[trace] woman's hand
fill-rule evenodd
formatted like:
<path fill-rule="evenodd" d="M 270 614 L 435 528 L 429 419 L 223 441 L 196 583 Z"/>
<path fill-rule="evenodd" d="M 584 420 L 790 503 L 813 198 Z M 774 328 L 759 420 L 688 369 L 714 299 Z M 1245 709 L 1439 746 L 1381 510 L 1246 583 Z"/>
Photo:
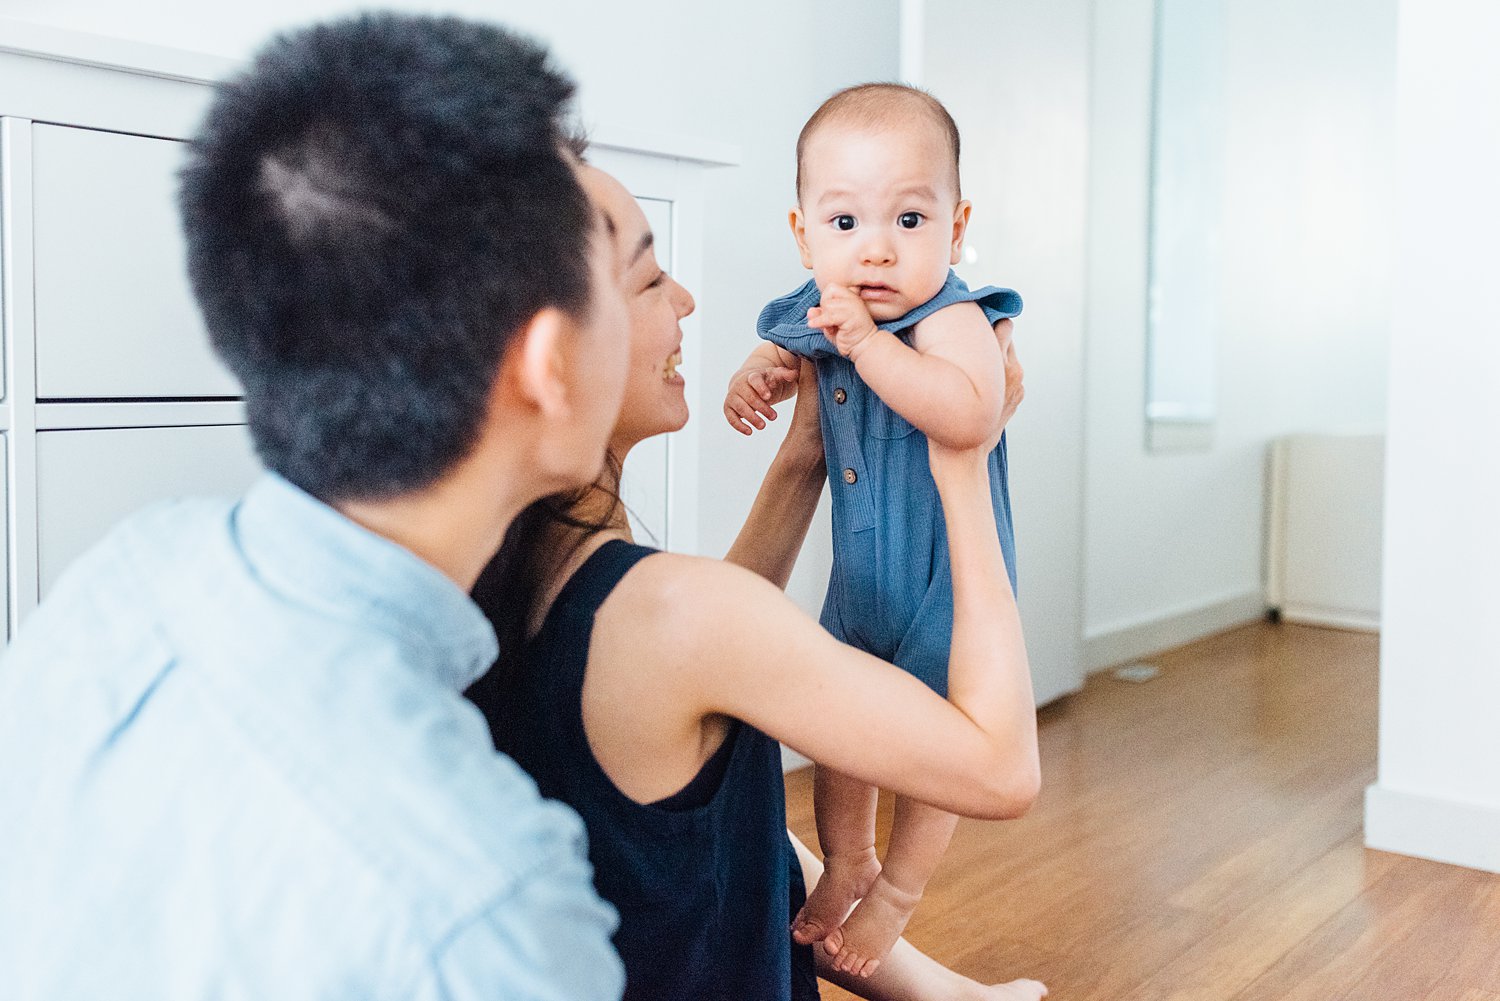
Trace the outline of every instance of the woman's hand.
<path fill-rule="evenodd" d="M 1013 321 L 1006 317 L 996 322 L 993 328 L 1004 358 L 1005 395 L 1000 420 L 1000 425 L 1002 430 L 1019 407 L 1024 398 L 1024 371 L 1016 355 L 1013 339 Z"/>

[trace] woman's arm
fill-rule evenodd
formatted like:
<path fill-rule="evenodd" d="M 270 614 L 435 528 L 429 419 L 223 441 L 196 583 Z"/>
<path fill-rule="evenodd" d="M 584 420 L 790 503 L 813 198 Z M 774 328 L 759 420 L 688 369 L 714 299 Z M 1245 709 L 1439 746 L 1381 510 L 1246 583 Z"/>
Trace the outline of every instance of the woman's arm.
<path fill-rule="evenodd" d="M 902 670 L 835 640 L 764 579 L 718 561 L 663 554 L 638 565 L 599 611 L 590 659 L 590 681 L 600 706 L 633 691 L 637 710 L 628 722 L 596 716 L 589 733 L 601 762 L 623 787 L 650 779 L 672 788 L 658 758 L 629 753 L 645 745 L 692 748 L 676 766 L 685 782 L 700 761 L 696 740 L 707 717 L 740 718 L 812 759 L 846 774 L 962 815 L 994 818 L 1015 817 L 1030 807 L 1039 783 L 1034 704 L 1020 623 L 1005 571 L 989 496 L 984 447 L 960 453 L 932 445 L 932 466 L 947 520 L 953 568 L 955 616 L 947 702 Z"/>
<path fill-rule="evenodd" d="M 759 490 L 751 510 L 725 560 L 756 573 L 778 587 L 785 588 L 801 548 L 825 482 L 826 468 L 820 433 L 815 368 L 809 360 L 800 364 L 796 405 L 791 424 Z"/>

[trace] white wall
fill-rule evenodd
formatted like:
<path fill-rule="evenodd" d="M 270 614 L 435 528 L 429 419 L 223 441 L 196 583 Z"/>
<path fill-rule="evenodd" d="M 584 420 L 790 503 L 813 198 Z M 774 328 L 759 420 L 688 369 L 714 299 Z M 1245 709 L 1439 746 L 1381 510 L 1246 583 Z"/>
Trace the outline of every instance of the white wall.
<path fill-rule="evenodd" d="M 963 186 L 974 208 L 967 244 L 979 259 L 958 269 L 971 285 L 991 283 L 1016 287 L 1027 303 L 1016 325 L 1017 351 L 1025 370 L 1027 397 L 1008 433 L 1021 607 L 1038 700 L 1044 702 L 1082 686 L 1080 585 L 1082 505 L 1082 384 L 1088 124 L 1088 0 L 926 0 L 922 81 L 949 108 L 961 130 Z"/>
<path fill-rule="evenodd" d="M 756 342 L 753 321 L 764 302 L 804 281 L 784 218 L 793 198 L 794 142 L 804 118 L 833 90 L 852 83 L 893 77 L 898 69 L 896 0 L 823 0 L 813 5 L 777 0 L 728 8 L 692 0 L 638 0 L 630 5 L 568 0 L 540 4 L 509 0 L 454 0 L 438 5 L 407 0 L 378 6 L 415 11 L 448 12 L 505 23 L 532 33 L 550 45 L 563 66 L 580 82 L 580 116 L 592 128 L 674 135 L 733 144 L 742 152 L 741 166 L 709 171 L 705 225 L 705 281 L 697 292 L 705 343 L 685 346 L 702 354 L 701 421 L 701 549 L 709 554 L 727 551 L 779 439 L 774 432 L 747 442 L 725 426 L 718 409 L 729 375 Z M 144 0 L 126 5 L 108 0 L 6 0 L 0 16 L 245 60 L 273 31 L 361 8 L 344 0 L 271 0 L 206 8 L 189 0 Z M 825 510 L 815 525 L 790 591 L 812 613 L 820 608 L 829 562 L 829 529 Z"/>
<path fill-rule="evenodd" d="M 1500 9 L 1490 0 L 1402 0 L 1398 96 L 1399 178 L 1395 206 L 1399 224 L 1398 270 L 1413 295 L 1397 296 L 1392 332 L 1378 782 L 1367 796 L 1366 839 L 1371 846 L 1500 872 L 1500 600 L 1500 459 L 1500 324 L 1492 304 L 1500 252 L 1493 235 L 1500 226 L 1500 141 L 1495 109 L 1500 106 L 1500 66 L 1492 56 L 1500 31 Z"/>
<path fill-rule="evenodd" d="M 1385 339 L 1391 302 L 1388 216 L 1394 71 L 1394 0 L 1225 0 L 1226 171 L 1216 424 L 1213 447 L 1197 453 L 1149 454 L 1144 445 L 1146 272 L 1152 25 L 1152 0 L 1095 0 L 1094 9 L 1085 429 L 1084 627 L 1086 660 L 1095 667 L 1177 643 L 1257 614 L 1261 604 L 1266 446 L 1270 438 L 1294 431 L 1381 428 L 1385 401 Z"/>

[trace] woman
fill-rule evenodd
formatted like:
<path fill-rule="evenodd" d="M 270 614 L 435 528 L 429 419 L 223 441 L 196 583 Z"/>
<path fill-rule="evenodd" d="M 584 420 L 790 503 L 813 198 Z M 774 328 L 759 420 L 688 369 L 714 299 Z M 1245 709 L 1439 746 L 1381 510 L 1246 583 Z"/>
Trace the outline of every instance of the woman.
<path fill-rule="evenodd" d="M 1033 700 L 1020 628 L 990 511 L 984 448 L 962 453 L 933 448 L 932 463 L 952 541 L 956 607 L 949 702 L 894 667 L 838 643 L 781 594 L 825 480 L 814 391 L 800 392 L 790 430 L 727 562 L 654 552 L 634 545 L 615 493 L 618 464 L 592 490 L 535 506 L 519 519 L 474 593 L 501 636 L 502 662 L 469 692 L 488 718 L 498 746 L 534 775 L 543 794 L 573 805 L 587 824 L 597 887 L 622 913 L 616 943 L 627 970 L 627 998 L 815 998 L 813 949 L 792 946 L 788 924 L 803 900 L 804 878 L 787 836 L 777 740 L 848 773 L 967 816 L 1011 817 L 1027 809 L 1039 782 Z M 592 168 L 584 183 L 615 229 L 630 320 L 631 360 L 624 405 L 610 444 L 619 462 L 637 442 L 682 427 L 689 415 L 676 367 L 682 341 L 677 322 L 695 308 L 691 296 L 658 268 L 644 217 L 624 187 Z M 858 991 L 870 997 L 931 996 L 952 975 L 903 943 Z M 1022 981 L 991 988 L 964 984 L 993 998 L 1037 999 L 1046 991 L 1038 983 Z"/>

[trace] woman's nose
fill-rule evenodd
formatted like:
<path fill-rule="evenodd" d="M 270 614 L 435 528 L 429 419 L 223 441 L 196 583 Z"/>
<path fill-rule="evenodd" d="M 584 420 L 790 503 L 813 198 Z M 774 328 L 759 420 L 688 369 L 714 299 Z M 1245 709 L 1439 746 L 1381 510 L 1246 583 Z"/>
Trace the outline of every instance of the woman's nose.
<path fill-rule="evenodd" d="M 691 293 L 675 279 L 671 279 L 673 290 L 672 299 L 678 319 L 686 317 L 695 311 L 696 303 Z"/>

